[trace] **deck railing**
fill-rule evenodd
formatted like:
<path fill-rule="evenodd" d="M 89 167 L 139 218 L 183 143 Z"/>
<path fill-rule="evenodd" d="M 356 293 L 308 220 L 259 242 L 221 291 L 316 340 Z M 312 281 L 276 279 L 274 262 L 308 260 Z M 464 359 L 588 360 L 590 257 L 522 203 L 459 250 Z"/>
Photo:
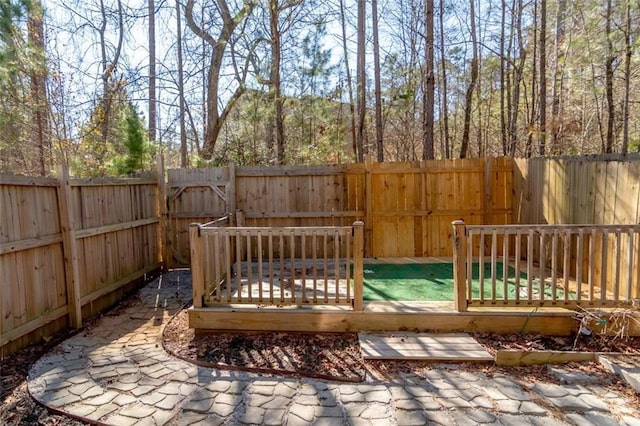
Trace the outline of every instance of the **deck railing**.
<path fill-rule="evenodd" d="M 454 275 L 457 310 L 464 311 L 470 306 L 521 306 L 610 307 L 632 304 L 640 298 L 640 225 L 466 225 L 461 221 L 454 221 L 453 226 L 454 248 Z"/>
<path fill-rule="evenodd" d="M 363 222 L 355 222 L 353 226 L 283 227 L 255 227 L 231 226 L 232 219 L 228 216 L 204 225 L 193 224 L 190 229 L 190 236 L 194 308 L 224 304 L 290 305 L 351 305 L 357 310 L 362 310 L 363 298 Z M 242 224 L 241 216 L 235 225 Z"/>

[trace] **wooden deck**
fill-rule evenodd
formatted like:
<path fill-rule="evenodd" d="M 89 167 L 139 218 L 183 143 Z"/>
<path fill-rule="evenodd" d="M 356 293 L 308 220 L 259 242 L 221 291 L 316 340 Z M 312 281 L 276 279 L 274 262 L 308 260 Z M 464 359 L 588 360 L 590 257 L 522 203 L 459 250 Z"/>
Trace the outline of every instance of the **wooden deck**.
<path fill-rule="evenodd" d="M 521 306 L 470 306 L 466 312 L 459 312 L 455 309 L 454 302 L 370 301 L 364 303 L 364 311 L 356 311 L 347 305 L 302 306 L 290 305 L 269 306 L 257 304 L 229 304 L 189 309 L 190 326 L 201 331 L 216 330 L 296 331 L 317 332 L 336 332 L 355 331 L 359 332 L 406 331 L 449 333 L 458 332 L 539 333 L 547 335 L 568 335 L 576 331 L 578 323 L 573 317 L 574 311 L 561 307 L 542 307 L 525 303 Z M 405 258 L 365 259 L 365 270 L 367 264 L 382 263 L 424 263 L 451 262 L 451 258 Z M 640 335 L 640 326 L 633 325 L 630 335 Z"/>

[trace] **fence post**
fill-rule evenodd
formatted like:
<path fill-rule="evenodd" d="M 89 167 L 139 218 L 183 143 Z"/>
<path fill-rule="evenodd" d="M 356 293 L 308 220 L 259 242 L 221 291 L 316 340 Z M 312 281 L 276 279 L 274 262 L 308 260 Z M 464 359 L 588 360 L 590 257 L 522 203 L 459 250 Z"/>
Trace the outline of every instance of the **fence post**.
<path fill-rule="evenodd" d="M 453 231 L 453 253 L 454 275 L 455 306 L 458 312 L 462 312 L 467 311 L 468 306 L 466 292 L 466 268 L 467 240 L 466 227 L 464 221 L 460 220 L 452 221 Z"/>
<path fill-rule="evenodd" d="M 201 308 L 203 305 L 203 300 L 205 288 L 204 275 L 204 269 L 205 265 L 202 241 L 202 237 L 200 233 L 200 227 L 198 223 L 193 223 L 189 226 L 191 263 L 192 284 L 193 304 L 194 308 Z"/>
<path fill-rule="evenodd" d="M 354 237 L 354 248 L 353 252 L 354 258 L 354 310 L 359 311 L 363 311 L 363 267 L 364 245 L 364 223 L 361 221 L 357 221 L 353 223 Z"/>
<path fill-rule="evenodd" d="M 167 238 L 167 206 L 166 189 L 164 163 L 164 158 L 162 154 L 158 154 L 157 161 L 156 177 L 158 181 L 157 201 L 159 221 L 158 236 L 158 260 L 160 263 L 163 270 L 167 268 L 168 256 L 167 246 L 166 242 Z"/>
<path fill-rule="evenodd" d="M 65 268 L 65 275 L 67 298 L 68 309 L 70 321 L 70 325 L 75 328 L 82 328 L 82 308 L 79 279 L 79 264 L 77 242 L 75 234 L 76 226 L 75 214 L 72 199 L 72 191 L 69 182 L 69 176 L 67 168 L 63 166 L 57 166 L 59 212 L 63 241 L 63 248 Z"/>

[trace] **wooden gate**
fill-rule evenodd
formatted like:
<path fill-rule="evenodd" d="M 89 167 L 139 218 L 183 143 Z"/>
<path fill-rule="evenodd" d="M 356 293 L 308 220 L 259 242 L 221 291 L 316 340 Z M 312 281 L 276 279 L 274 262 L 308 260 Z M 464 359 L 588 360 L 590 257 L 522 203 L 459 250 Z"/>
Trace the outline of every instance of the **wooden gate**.
<path fill-rule="evenodd" d="M 225 167 L 214 168 L 182 169 L 168 170 L 167 195 L 168 224 L 167 231 L 167 237 L 168 267 L 188 266 L 190 262 L 189 241 L 189 224 L 195 222 L 204 223 L 223 216 L 227 213 L 235 212 L 235 169 L 233 165 Z"/>

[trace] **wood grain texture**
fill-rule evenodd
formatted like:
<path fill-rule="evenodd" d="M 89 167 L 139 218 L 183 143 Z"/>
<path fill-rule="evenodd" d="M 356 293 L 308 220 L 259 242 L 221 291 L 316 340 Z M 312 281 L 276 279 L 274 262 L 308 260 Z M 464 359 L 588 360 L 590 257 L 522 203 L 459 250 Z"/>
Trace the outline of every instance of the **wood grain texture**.
<path fill-rule="evenodd" d="M 466 333 L 448 333 L 438 334 L 401 332 L 397 333 L 373 333 L 359 332 L 358 336 L 361 351 L 364 359 L 387 359 L 396 360 L 411 359 L 435 362 L 444 361 L 455 361 L 459 362 L 470 361 L 493 361 L 493 357 L 474 339 Z"/>

